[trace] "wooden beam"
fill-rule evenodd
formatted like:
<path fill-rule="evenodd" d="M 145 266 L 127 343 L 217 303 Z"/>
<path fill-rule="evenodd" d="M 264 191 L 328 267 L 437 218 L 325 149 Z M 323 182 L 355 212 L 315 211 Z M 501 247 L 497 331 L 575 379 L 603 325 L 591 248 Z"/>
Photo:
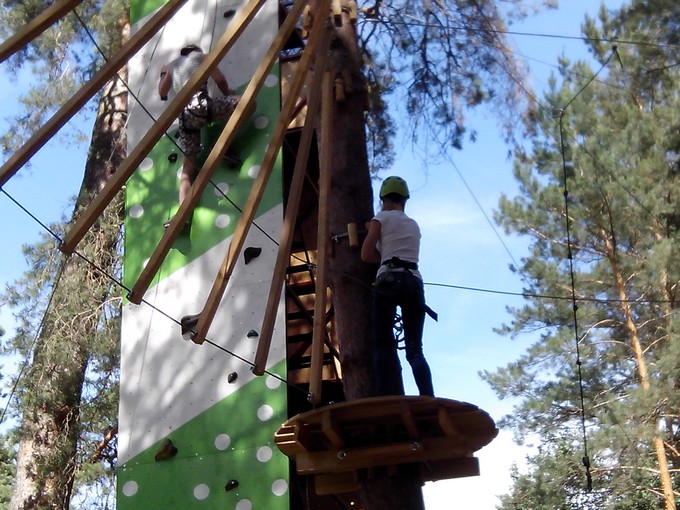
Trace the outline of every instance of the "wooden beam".
<path fill-rule="evenodd" d="M 343 438 L 342 429 L 330 411 L 322 412 L 322 431 L 333 447 L 340 449 L 345 446 L 345 442 Z"/>
<path fill-rule="evenodd" d="M 322 35 L 325 30 L 325 17 L 323 22 L 315 23 L 311 36 L 301 58 L 300 65 L 302 72 L 295 77 L 274 128 L 270 142 L 264 156 L 259 172 L 235 229 L 232 240 L 201 314 L 194 342 L 203 343 L 233 271 L 260 202 L 263 195 L 284 137 L 290 117 L 302 88 L 312 57 L 316 55 L 316 50 Z M 294 10 L 290 10 L 286 22 L 291 21 Z M 326 4 L 326 10 L 329 0 L 322 0 L 321 5 Z M 291 24 L 291 30 L 297 20 L 297 15 Z M 286 40 L 280 42 L 282 48 Z M 298 0 L 298 4 L 303 3 Z"/>
<path fill-rule="evenodd" d="M 424 438 L 417 442 L 408 442 L 370 446 L 358 448 L 349 448 L 342 450 L 334 450 L 303 453 L 299 453 L 296 457 L 297 472 L 301 474 L 332 473 L 401 464 L 460 458 L 468 456 L 468 449 L 453 438 L 447 437 L 439 437 L 437 438 Z"/>
<path fill-rule="evenodd" d="M 154 124 L 124 161 L 118 169 L 68 232 L 60 249 L 67 254 L 72 253 L 78 243 L 138 166 L 154 145 L 167 130 L 189 101 L 191 97 L 208 78 L 213 69 L 217 66 L 266 0 L 251 0 L 244 8 L 239 10 L 225 32 L 216 45 L 215 49 L 207 55 L 194 74 L 182 89 L 172 100 Z M 179 209 L 186 212 L 181 223 L 173 222 L 165 231 L 160 244 L 169 248 L 177 237 L 185 221 L 198 199 L 191 203 L 188 197 Z M 142 274 L 150 281 L 160 265 L 157 249 Z M 227 126 L 240 126 L 243 121 L 240 114 L 248 106 L 242 97 Z M 132 302 L 139 304 L 142 295 L 134 291 Z M 149 277 L 152 268 L 154 273 Z M 179 213 L 174 218 L 178 219 Z M 153 268 L 148 267 L 153 264 Z"/>
<path fill-rule="evenodd" d="M 58 0 L 48 7 L 35 18 L 28 23 L 19 31 L 0 44 L 0 64 L 13 54 L 24 47 L 58 20 L 65 16 L 68 12 L 84 1 L 82 0 Z"/>
<path fill-rule="evenodd" d="M 134 54 L 148 41 L 187 0 L 172 0 L 165 5 L 136 33 L 127 41 L 122 46 L 92 78 L 77 92 L 18 150 L 0 167 L 0 188 L 4 185 L 34 154 L 104 86 L 127 61 Z M 114 197 L 122 185 L 122 182 L 112 191 L 109 201 Z M 70 254 L 73 250 L 64 252 Z M 103 206 L 99 212 L 104 210 Z"/>
<path fill-rule="evenodd" d="M 420 434 L 412 413 L 411 408 L 406 401 L 402 401 L 399 405 L 401 417 L 405 427 L 409 434 L 409 437 L 414 440 L 419 438 Z"/>
<path fill-rule="evenodd" d="M 321 135 L 319 159 L 319 195 L 317 241 L 317 267 L 315 285 L 315 291 L 316 299 L 315 304 L 311 360 L 310 401 L 315 404 L 321 401 L 323 353 L 323 340 L 327 333 L 326 307 L 327 303 L 327 269 L 330 244 L 329 229 L 328 203 L 331 184 L 331 162 L 332 156 L 331 149 L 332 145 L 331 138 L 333 114 L 333 76 L 329 70 L 324 69 L 324 76 L 322 96 L 321 125 Z M 319 71 L 323 68 L 318 66 Z"/>
<path fill-rule="evenodd" d="M 320 99 L 320 95 L 322 72 L 317 72 L 313 79 L 307 103 L 308 107 L 299 145 L 284 218 L 274 272 L 264 316 L 252 372 L 256 375 L 262 375 L 266 367 L 266 363 L 271 344 L 277 311 L 287 269 L 289 263 L 295 225 L 297 218 L 307 167 Z M 328 34 L 321 43 L 320 54 L 327 52 L 330 38 Z"/>

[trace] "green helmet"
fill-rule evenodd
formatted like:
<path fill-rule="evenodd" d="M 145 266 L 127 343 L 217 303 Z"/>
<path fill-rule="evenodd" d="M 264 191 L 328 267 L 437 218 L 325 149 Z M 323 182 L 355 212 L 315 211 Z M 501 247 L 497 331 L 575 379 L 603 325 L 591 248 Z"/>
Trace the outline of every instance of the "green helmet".
<path fill-rule="evenodd" d="M 383 182 L 381 186 L 379 195 L 381 199 L 390 194 L 395 193 L 405 198 L 409 199 L 409 190 L 406 182 L 403 178 L 396 176 L 391 176 L 386 178 Z"/>

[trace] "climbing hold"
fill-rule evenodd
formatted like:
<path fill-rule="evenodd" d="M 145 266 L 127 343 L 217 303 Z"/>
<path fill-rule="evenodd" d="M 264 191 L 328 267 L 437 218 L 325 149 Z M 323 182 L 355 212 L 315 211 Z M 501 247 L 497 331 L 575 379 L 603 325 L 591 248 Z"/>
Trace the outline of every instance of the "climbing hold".
<path fill-rule="evenodd" d="M 154 457 L 155 461 L 158 462 L 164 460 L 169 459 L 173 457 L 178 453 L 178 449 L 177 449 L 169 438 L 166 438 L 161 445 L 159 449 L 156 453 Z"/>
<path fill-rule="evenodd" d="M 255 338 L 259 336 L 258 332 L 252 329 L 247 333 L 247 337 L 250 338 Z"/>
<path fill-rule="evenodd" d="M 262 252 L 262 248 L 256 247 L 247 247 L 244 251 L 244 257 L 245 263 L 246 265 L 255 258 L 259 256 Z"/>
<path fill-rule="evenodd" d="M 227 11 L 223 14 L 224 18 L 228 18 L 233 17 L 236 12 L 234 9 L 231 9 Z"/>
<path fill-rule="evenodd" d="M 237 372 L 233 372 L 229 374 L 227 379 L 228 383 L 232 384 L 233 383 L 237 380 L 238 376 Z"/>
<path fill-rule="evenodd" d="M 196 333 L 195 329 L 198 323 L 199 317 L 200 319 L 200 314 L 193 315 L 187 315 L 182 317 L 180 321 L 182 337 L 186 340 L 192 340 Z"/>
<path fill-rule="evenodd" d="M 230 479 L 225 486 L 225 491 L 230 491 L 238 487 L 239 486 L 239 482 L 237 480 L 233 479 Z"/>
<path fill-rule="evenodd" d="M 174 163 L 177 161 L 178 157 L 178 156 L 175 152 L 171 152 L 168 156 L 168 160 L 172 163 Z"/>

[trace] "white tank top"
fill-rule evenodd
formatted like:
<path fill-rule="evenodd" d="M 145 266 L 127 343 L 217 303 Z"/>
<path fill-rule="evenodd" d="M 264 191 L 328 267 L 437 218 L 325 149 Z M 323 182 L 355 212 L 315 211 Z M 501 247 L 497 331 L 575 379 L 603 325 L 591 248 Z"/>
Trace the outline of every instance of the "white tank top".
<path fill-rule="evenodd" d="M 419 227 L 416 221 L 406 215 L 403 211 L 395 210 L 379 211 L 373 219 L 381 222 L 381 237 L 377 247 L 381 254 L 381 262 L 397 257 L 404 261 L 418 263 L 421 234 Z M 416 270 L 411 270 L 412 273 L 422 279 L 421 274 Z M 378 274 L 386 270 L 386 266 L 381 265 Z"/>

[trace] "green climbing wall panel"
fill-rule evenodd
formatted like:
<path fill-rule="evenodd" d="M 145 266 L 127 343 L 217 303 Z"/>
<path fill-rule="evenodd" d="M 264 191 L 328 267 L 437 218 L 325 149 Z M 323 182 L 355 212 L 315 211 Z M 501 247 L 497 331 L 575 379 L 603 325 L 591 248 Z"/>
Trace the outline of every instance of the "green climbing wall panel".
<path fill-rule="evenodd" d="M 272 70 L 257 98 L 257 109 L 238 132 L 231 148 L 244 160 L 240 166 L 220 165 L 202 196 L 189 225 L 177 239 L 139 306 L 125 302 L 121 332 L 121 402 L 119 416 L 118 509 L 126 510 L 210 508 L 283 510 L 289 508 L 289 462 L 274 445 L 273 434 L 287 417 L 286 365 L 282 304 L 279 308 L 267 373 L 260 378 L 251 374 L 249 361 L 253 361 L 272 276 L 282 218 L 281 161 L 277 162 L 244 246 L 258 248 L 260 255 L 249 261 L 240 256 L 208 335 L 209 342 L 199 346 L 183 339 L 177 322 L 185 315 L 200 313 L 219 269 L 261 163 L 279 112 L 280 94 L 278 68 Z M 208 52 L 245 2 L 238 0 L 189 0 L 157 36 L 129 62 L 130 85 L 135 94 L 129 109 L 128 146 L 134 147 L 166 106 L 157 96 L 156 87 L 161 66 L 174 58 L 183 44 L 198 43 Z M 124 284 L 131 288 L 162 237 L 164 222 L 175 213 L 182 155 L 175 142 L 176 122 L 143 161 L 126 186 Z M 278 30 L 278 1 L 268 0 L 219 66 L 233 88 L 242 92 Z M 165 2 L 157 0 L 131 0 L 131 14 L 135 30 Z M 224 125 L 216 124 L 202 129 L 203 160 L 206 156 Z M 155 459 L 158 450 L 169 439 L 177 449 L 177 454 L 167 459 Z"/>

